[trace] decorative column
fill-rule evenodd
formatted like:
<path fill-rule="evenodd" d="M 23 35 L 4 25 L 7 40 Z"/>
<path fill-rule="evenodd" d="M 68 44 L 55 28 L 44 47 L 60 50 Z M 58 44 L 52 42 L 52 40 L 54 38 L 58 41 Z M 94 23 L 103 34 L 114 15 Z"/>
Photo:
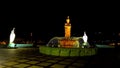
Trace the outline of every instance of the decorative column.
<path fill-rule="evenodd" d="M 71 26 L 69 16 L 68 16 L 66 20 L 65 27 L 64 25 L 65 29 L 65 38 L 70 38 L 71 34 Z"/>

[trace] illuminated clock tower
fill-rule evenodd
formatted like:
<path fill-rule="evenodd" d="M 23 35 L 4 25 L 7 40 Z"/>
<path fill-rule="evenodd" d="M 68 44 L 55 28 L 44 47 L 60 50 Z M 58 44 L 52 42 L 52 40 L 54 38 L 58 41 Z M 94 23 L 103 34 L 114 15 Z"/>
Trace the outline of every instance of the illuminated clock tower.
<path fill-rule="evenodd" d="M 64 25 L 65 29 L 65 38 L 70 38 L 71 34 L 71 26 L 69 16 L 68 16 L 66 20 L 65 27 Z"/>

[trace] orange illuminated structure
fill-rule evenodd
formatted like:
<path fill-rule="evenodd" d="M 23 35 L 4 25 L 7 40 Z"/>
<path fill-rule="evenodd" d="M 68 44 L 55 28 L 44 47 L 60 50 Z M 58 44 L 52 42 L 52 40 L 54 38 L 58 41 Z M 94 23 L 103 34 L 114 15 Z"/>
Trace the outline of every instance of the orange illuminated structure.
<path fill-rule="evenodd" d="M 62 48 L 63 47 L 67 48 L 71 48 L 76 47 L 74 45 L 76 44 L 76 40 L 70 39 L 63 39 L 59 41 L 59 42 Z"/>
<path fill-rule="evenodd" d="M 82 45 L 84 44 L 84 40 L 83 39 L 85 38 L 81 37 L 71 37 L 71 25 L 69 15 L 66 20 L 66 22 L 64 26 L 65 28 L 65 36 L 63 37 L 54 37 L 48 42 L 47 46 L 56 47 L 70 48 L 80 48 L 86 45 Z M 85 35 L 85 37 L 86 37 L 86 36 Z"/>
<path fill-rule="evenodd" d="M 64 25 L 65 29 L 65 38 L 70 38 L 71 34 L 71 26 L 69 16 L 68 16 L 66 20 L 65 27 Z"/>
<path fill-rule="evenodd" d="M 61 46 L 61 47 L 65 47 L 70 48 L 74 47 L 75 43 L 76 43 L 75 40 L 71 39 L 70 40 L 71 32 L 71 27 L 69 15 L 66 20 L 66 22 L 64 26 L 65 28 L 65 38 L 60 40 L 59 41 L 59 42 Z"/>

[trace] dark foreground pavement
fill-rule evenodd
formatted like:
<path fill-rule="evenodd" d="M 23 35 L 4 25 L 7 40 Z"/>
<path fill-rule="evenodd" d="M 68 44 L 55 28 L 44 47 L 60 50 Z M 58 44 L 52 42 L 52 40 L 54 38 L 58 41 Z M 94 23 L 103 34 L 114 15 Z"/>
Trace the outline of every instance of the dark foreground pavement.
<path fill-rule="evenodd" d="M 112 50 L 108 51 L 110 50 L 102 50 L 98 52 L 99 54 L 95 56 L 87 57 L 63 57 L 51 56 L 40 54 L 38 48 L 18 48 L 14 49 L 0 49 L 0 68 L 107 68 L 105 67 L 110 68 L 114 68 L 118 67 L 119 68 L 120 66 L 120 56 L 118 51 Z"/>

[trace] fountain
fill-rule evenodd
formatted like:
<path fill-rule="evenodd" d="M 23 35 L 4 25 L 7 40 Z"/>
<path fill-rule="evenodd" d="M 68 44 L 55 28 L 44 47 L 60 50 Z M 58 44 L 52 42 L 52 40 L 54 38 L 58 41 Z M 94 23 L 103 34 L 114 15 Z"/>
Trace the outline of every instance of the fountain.
<path fill-rule="evenodd" d="M 80 48 L 89 47 L 89 43 L 87 42 L 88 38 L 86 34 L 86 32 L 84 32 L 84 36 L 82 37 L 71 37 L 71 26 L 69 16 L 68 16 L 66 20 L 67 24 L 66 22 L 64 28 L 65 26 L 65 37 L 55 37 L 50 40 L 47 45 L 47 46 L 56 47 L 70 48 Z"/>
<path fill-rule="evenodd" d="M 96 53 L 96 48 L 90 48 L 90 46 L 88 42 L 88 36 L 87 36 L 85 31 L 83 37 L 82 36 L 80 37 L 72 37 L 71 34 L 71 27 L 69 15 L 66 20 L 66 22 L 64 26 L 65 28 L 65 36 L 63 37 L 54 37 L 51 39 L 50 40 L 47 44 L 46 46 L 40 46 L 39 49 L 40 53 L 49 55 L 60 56 L 89 56 L 97 54 Z"/>
<path fill-rule="evenodd" d="M 15 29 L 16 28 L 13 28 L 10 34 L 9 44 L 8 47 L 15 47 L 14 38 L 15 40 L 15 31 L 14 33 Z"/>

